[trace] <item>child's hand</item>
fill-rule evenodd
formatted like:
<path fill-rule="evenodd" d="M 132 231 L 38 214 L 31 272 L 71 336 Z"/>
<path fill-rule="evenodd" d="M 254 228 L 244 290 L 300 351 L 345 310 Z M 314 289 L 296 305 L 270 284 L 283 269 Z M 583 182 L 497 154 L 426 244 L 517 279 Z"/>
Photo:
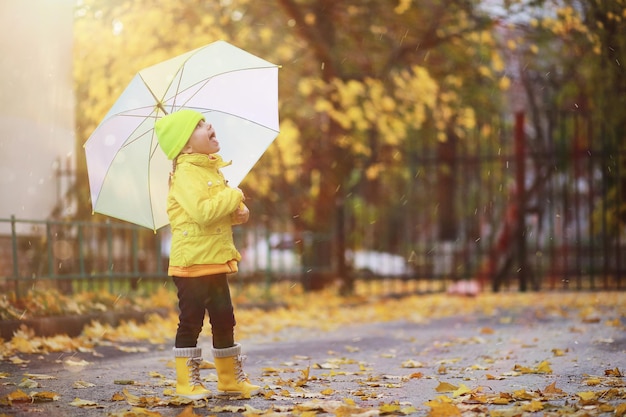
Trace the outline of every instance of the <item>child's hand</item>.
<path fill-rule="evenodd" d="M 249 210 L 247 206 L 245 204 L 241 203 L 237 209 L 232 215 L 232 220 L 233 224 L 241 224 L 246 223 L 249 219 Z"/>
<path fill-rule="evenodd" d="M 242 189 L 241 191 L 241 189 L 237 187 L 238 188 L 234 188 L 241 193 L 242 197 L 242 201 L 245 201 L 246 198 L 244 193 Z"/>

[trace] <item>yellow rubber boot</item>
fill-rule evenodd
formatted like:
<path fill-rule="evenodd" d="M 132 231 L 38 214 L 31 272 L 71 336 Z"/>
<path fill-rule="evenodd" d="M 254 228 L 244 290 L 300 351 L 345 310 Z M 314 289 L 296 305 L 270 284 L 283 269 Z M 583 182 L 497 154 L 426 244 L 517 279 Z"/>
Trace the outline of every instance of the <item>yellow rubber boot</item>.
<path fill-rule="evenodd" d="M 260 386 L 252 384 L 243 370 L 243 362 L 245 358 L 241 353 L 241 345 L 235 344 L 233 347 L 221 349 L 213 349 L 214 360 L 218 378 L 218 382 L 217 387 L 219 392 L 223 394 L 236 395 L 242 395 L 248 397 L 258 392 Z"/>
<path fill-rule="evenodd" d="M 202 361 L 200 348 L 192 347 L 194 348 L 174 348 L 174 352 L 176 367 L 177 382 L 176 385 L 176 394 L 182 397 L 194 400 L 205 398 L 212 393 L 204 387 L 201 381 L 199 372 Z"/>

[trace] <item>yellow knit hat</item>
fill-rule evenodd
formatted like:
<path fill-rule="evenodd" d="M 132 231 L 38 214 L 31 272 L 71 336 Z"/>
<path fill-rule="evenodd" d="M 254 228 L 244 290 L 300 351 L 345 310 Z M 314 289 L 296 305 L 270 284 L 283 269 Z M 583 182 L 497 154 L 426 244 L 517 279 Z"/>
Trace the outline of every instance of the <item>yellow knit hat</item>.
<path fill-rule="evenodd" d="M 199 121 L 204 119 L 204 115 L 194 110 L 187 109 L 183 109 L 169 114 L 161 118 L 155 122 L 155 132 L 160 146 L 170 161 L 177 156 L 185 146 Z"/>

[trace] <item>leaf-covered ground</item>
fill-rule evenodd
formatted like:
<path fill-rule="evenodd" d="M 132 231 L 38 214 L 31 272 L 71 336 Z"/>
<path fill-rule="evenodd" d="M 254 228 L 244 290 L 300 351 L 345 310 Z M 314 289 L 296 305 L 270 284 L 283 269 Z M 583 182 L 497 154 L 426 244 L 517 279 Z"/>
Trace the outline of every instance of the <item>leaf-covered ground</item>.
<path fill-rule="evenodd" d="M 251 398 L 225 399 L 217 397 L 193 403 L 173 396 L 174 376 L 169 351 L 178 320 L 173 295 L 163 291 L 151 303 L 171 308 L 169 316 L 152 315 L 144 325 L 131 322 L 115 327 L 93 322 L 80 337 L 38 337 L 24 328 L 0 347 L 0 416 L 32 416 L 57 410 L 57 415 L 96 416 L 188 416 L 227 415 L 300 416 L 461 415 L 520 416 L 527 415 L 626 416 L 626 293 L 487 293 L 472 297 L 459 297 L 442 294 L 402 297 L 336 297 L 332 291 L 308 294 L 288 286 L 276 289 L 274 309 L 249 307 L 264 294 L 249 293 L 237 297 L 237 316 L 237 337 L 248 349 L 248 371 L 263 387 L 260 394 Z M 216 375 L 209 362 L 203 374 L 208 388 L 212 390 Z M 199 345 L 210 347 L 210 335 L 205 331 Z M 122 360 L 122 370 L 112 365 Z"/>

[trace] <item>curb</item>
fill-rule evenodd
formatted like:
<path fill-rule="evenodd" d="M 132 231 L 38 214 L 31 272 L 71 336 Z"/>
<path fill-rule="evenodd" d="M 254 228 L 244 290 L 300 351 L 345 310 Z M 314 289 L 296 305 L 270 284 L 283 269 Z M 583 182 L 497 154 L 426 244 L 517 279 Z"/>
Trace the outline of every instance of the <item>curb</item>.
<path fill-rule="evenodd" d="M 21 320 L 4 320 L 0 321 L 0 338 L 7 340 L 11 340 L 15 332 L 24 326 L 33 331 L 35 335 L 41 337 L 49 337 L 63 334 L 72 337 L 80 336 L 85 326 L 94 321 L 115 326 L 119 325 L 123 321 L 134 321 L 138 323 L 144 323 L 149 315 L 156 314 L 165 317 L 168 313 L 168 309 L 155 309 L 146 311 L 107 312 L 73 316 L 43 317 Z"/>

